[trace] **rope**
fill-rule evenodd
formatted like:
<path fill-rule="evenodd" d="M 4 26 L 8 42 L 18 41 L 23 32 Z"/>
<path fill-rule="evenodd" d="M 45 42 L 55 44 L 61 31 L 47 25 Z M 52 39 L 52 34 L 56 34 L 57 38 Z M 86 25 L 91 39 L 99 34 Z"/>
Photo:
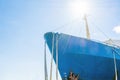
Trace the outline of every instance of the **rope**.
<path fill-rule="evenodd" d="M 58 80 L 58 35 L 56 35 L 56 80 Z"/>
<path fill-rule="evenodd" d="M 53 60 L 54 48 L 54 35 L 53 33 L 52 45 L 52 54 L 51 61 L 50 74 L 50 80 L 52 80 L 52 70 Z"/>
<path fill-rule="evenodd" d="M 71 25 L 71 23 L 73 23 L 79 20 L 81 16 L 78 17 L 78 18 L 71 20 L 71 21 L 64 24 L 54 29 L 50 30 L 50 31 L 54 32 L 52 31 L 56 31 L 62 29 L 66 27 L 70 27 L 67 25 Z"/>
<path fill-rule="evenodd" d="M 118 76 L 117 71 L 116 60 L 115 54 L 113 49 L 113 52 L 114 62 L 115 74 L 115 80 L 118 80 L 118 77 L 117 74 Z"/>
<path fill-rule="evenodd" d="M 46 53 L 46 42 L 45 40 L 44 47 L 44 70 L 45 76 L 45 80 L 48 80 L 48 75 L 47 70 L 47 66 Z"/>
<path fill-rule="evenodd" d="M 91 23 L 95 25 L 94 27 L 100 32 L 108 39 L 110 39 L 108 35 L 99 28 L 96 24 L 91 21 Z"/>

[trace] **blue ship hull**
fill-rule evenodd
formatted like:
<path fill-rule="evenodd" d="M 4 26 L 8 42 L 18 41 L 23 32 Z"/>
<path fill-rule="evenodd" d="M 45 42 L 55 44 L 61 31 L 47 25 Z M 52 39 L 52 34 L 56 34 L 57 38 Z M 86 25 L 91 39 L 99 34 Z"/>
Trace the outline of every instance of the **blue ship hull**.
<path fill-rule="evenodd" d="M 58 36 L 58 67 L 60 74 L 62 78 L 66 75 L 64 74 L 68 75 L 70 71 L 71 71 L 80 75 L 80 78 L 83 80 L 114 80 L 115 74 L 115 69 L 113 53 L 115 53 L 116 61 L 118 76 L 118 80 L 120 80 L 120 55 L 117 54 L 118 51 L 120 54 L 120 49 L 115 47 L 109 46 L 105 44 L 86 39 L 73 36 L 64 34 L 61 34 L 49 32 L 44 35 L 45 39 L 50 50 L 52 53 L 52 45 L 53 35 L 55 35 L 55 38 L 56 39 L 56 36 Z M 54 48 L 54 60 L 56 63 L 56 48 L 55 46 Z M 54 47 L 56 42 L 56 41 L 57 40 L 54 40 Z"/>

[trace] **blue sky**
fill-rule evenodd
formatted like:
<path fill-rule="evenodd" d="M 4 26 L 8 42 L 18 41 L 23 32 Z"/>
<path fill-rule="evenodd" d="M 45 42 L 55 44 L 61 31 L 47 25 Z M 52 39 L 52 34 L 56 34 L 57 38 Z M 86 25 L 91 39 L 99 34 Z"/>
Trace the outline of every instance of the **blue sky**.
<path fill-rule="evenodd" d="M 84 37 L 85 37 L 85 30 L 83 18 L 80 16 L 75 16 L 75 15 L 71 13 L 73 12 L 68 4 L 75 0 L 0 0 L 0 80 L 43 80 L 44 76 L 44 67 L 43 61 L 44 47 L 44 36 L 43 38 L 44 33 L 51 31 L 56 31 L 79 36 Z M 92 39 L 103 41 L 108 39 L 96 28 L 98 28 L 108 36 L 113 39 L 119 39 L 120 41 L 120 1 L 118 0 L 84 0 L 90 4 L 91 8 L 88 15 L 88 21 L 90 29 Z M 49 50 L 47 56 L 49 62 Z M 64 28 L 55 29 L 59 27 L 63 27 Z M 82 2 L 82 0 L 79 1 Z"/>

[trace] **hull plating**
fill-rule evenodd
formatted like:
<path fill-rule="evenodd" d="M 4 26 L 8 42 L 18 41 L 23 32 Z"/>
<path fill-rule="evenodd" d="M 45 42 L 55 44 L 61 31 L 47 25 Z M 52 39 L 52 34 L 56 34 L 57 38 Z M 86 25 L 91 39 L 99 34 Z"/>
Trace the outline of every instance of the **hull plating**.
<path fill-rule="evenodd" d="M 118 76 L 118 80 L 120 80 L 120 56 L 113 51 L 115 51 L 120 52 L 120 49 L 115 48 L 101 43 L 89 40 L 82 38 L 80 38 L 64 34 L 53 33 L 50 32 L 45 34 L 45 39 L 47 43 L 50 50 L 51 52 L 52 50 L 52 44 L 53 34 L 55 35 L 54 46 L 55 46 L 56 40 L 56 36 L 58 36 L 58 67 L 61 77 L 64 77 L 66 73 L 67 76 L 71 70 L 72 71 L 75 73 L 79 74 L 81 79 L 86 80 L 113 80 L 114 76 L 115 76 L 114 63 L 113 53 L 115 53 L 117 65 Z M 57 47 L 54 47 L 54 59 L 56 62 L 56 57 L 55 59 L 56 54 L 55 52 L 56 48 Z"/>

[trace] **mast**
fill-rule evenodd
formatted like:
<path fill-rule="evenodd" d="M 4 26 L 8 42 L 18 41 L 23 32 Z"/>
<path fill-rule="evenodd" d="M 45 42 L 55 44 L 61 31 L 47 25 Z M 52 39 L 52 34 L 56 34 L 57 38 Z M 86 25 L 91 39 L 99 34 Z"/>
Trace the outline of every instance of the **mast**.
<path fill-rule="evenodd" d="M 90 38 L 90 34 L 88 24 L 86 15 L 84 15 L 84 17 L 86 28 L 86 36 L 89 40 Z"/>

